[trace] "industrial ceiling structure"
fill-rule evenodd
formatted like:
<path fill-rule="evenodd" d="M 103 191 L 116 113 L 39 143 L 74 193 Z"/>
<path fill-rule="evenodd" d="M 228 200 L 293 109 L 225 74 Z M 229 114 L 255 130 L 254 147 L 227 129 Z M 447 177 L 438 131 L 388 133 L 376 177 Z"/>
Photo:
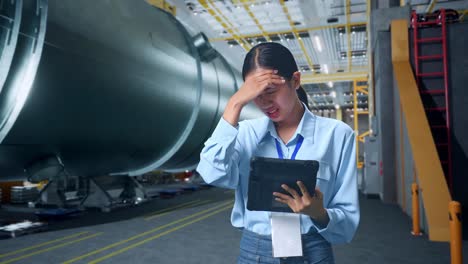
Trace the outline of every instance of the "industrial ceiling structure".
<path fill-rule="evenodd" d="M 366 93 L 359 92 L 354 98 L 353 80 L 367 80 L 371 66 L 369 62 L 369 34 L 367 25 L 370 20 L 370 0 L 184 0 L 174 1 L 178 9 L 177 16 L 183 23 L 194 31 L 203 31 L 208 37 L 213 45 L 234 67 L 241 69 L 242 61 L 247 51 L 256 44 L 269 41 L 281 43 L 292 51 L 302 75 L 303 86 L 308 94 L 311 108 L 317 111 L 332 111 L 336 108 L 351 109 L 356 98 L 356 104 L 360 111 L 367 111 L 368 100 Z M 419 13 L 427 13 L 439 8 L 467 9 L 467 0 L 457 0 L 401 0 L 401 4 L 411 4 L 413 10 Z"/>

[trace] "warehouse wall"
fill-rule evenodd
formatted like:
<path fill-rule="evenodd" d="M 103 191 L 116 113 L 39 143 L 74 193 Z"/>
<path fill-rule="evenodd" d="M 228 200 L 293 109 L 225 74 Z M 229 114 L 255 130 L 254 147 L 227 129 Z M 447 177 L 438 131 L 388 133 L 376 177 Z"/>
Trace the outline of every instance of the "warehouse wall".
<path fill-rule="evenodd" d="M 375 114 L 377 122 L 377 139 L 379 147 L 379 156 L 382 167 L 382 173 L 381 178 L 382 187 L 380 195 L 383 202 L 393 203 L 397 202 L 395 162 L 395 149 L 394 140 L 395 142 L 394 127 L 395 122 L 393 114 L 394 113 L 393 100 L 394 96 L 393 81 L 393 74 L 391 58 L 390 35 L 389 29 L 391 21 L 395 19 L 407 19 L 409 22 L 410 12 L 410 7 L 396 7 L 392 8 L 388 8 L 373 10 L 371 17 L 371 42 L 374 71 L 375 110 Z"/>
<path fill-rule="evenodd" d="M 450 25 L 448 30 L 449 52 L 449 80 L 452 120 L 452 144 L 454 187 L 453 198 L 461 202 L 463 206 L 463 212 L 462 212 L 464 239 L 468 239 L 468 146 L 468 116 L 466 112 L 468 104 L 468 57 L 466 51 L 468 40 L 468 23 L 458 24 Z"/>
<path fill-rule="evenodd" d="M 379 155 L 382 166 L 382 184 L 381 199 L 385 202 L 396 203 L 395 169 L 394 162 L 395 151 L 393 142 L 395 137 L 393 127 L 394 123 L 393 110 L 393 76 L 391 60 L 390 35 L 389 31 L 379 31 L 376 35 L 378 40 L 374 50 L 374 81 L 375 89 L 376 111 L 376 115 L 378 122 L 378 131 L 377 140 L 379 147 Z"/>
<path fill-rule="evenodd" d="M 417 175 L 415 174 L 415 170 L 411 146 L 409 140 L 408 134 L 406 126 L 406 122 L 400 108 L 400 97 L 398 91 L 398 87 L 396 87 L 396 82 L 394 82 L 393 112 L 394 126 L 394 131 L 395 167 L 395 175 L 396 187 L 397 201 L 403 211 L 412 218 L 413 214 L 412 207 L 412 184 L 415 183 L 419 184 Z M 427 231 L 427 224 L 422 199 L 419 199 L 420 216 L 420 228 Z"/>

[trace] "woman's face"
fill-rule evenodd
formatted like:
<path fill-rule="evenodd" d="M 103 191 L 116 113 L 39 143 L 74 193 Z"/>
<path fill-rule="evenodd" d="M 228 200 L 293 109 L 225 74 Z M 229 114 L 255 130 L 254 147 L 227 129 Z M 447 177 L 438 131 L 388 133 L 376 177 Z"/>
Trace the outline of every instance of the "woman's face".
<path fill-rule="evenodd" d="M 277 85 L 272 85 L 266 88 L 264 92 L 254 99 L 254 102 L 261 111 L 266 115 L 274 122 L 281 122 L 287 119 L 291 115 L 295 105 L 297 98 L 296 89 L 299 88 L 300 82 L 300 72 L 295 72 L 290 80 L 286 80 L 285 84 Z"/>

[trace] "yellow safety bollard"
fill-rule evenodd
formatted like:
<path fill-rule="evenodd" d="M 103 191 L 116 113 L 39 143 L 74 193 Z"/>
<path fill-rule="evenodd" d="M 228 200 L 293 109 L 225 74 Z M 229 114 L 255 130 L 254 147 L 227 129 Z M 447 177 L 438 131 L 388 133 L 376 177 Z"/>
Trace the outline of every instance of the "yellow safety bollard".
<path fill-rule="evenodd" d="M 420 228 L 419 200 L 419 196 L 418 185 L 414 182 L 412 185 L 412 211 L 413 229 L 411 233 L 413 235 L 417 236 L 421 236 L 422 234 Z"/>
<path fill-rule="evenodd" d="M 462 264 L 462 237 L 461 214 L 461 207 L 460 203 L 452 200 L 449 204 L 449 216 L 450 238 L 451 264 Z"/>

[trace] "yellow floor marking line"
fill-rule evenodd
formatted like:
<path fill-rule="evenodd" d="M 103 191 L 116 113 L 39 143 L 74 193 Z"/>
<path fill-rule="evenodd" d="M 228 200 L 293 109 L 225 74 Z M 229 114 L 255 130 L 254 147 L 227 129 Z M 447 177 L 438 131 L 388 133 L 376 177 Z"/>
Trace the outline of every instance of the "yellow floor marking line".
<path fill-rule="evenodd" d="M 146 220 L 147 217 L 151 217 L 155 215 L 160 215 L 158 214 L 163 213 L 175 209 L 186 206 L 187 205 L 195 203 L 201 200 L 199 199 L 196 200 L 181 204 L 178 205 L 173 207 L 167 208 L 154 212 L 148 214 L 144 216 Z"/>
<path fill-rule="evenodd" d="M 89 233 L 89 231 L 85 231 L 83 232 L 82 232 L 65 237 L 53 240 L 47 242 L 32 246 L 24 248 L 11 252 L 0 254 L 0 258 L 1 258 L 12 255 L 22 252 L 26 251 L 43 246 L 47 245 L 64 240 L 82 235 L 88 233 Z"/>
<path fill-rule="evenodd" d="M 178 210 L 183 209 L 190 208 L 196 206 L 202 205 L 211 202 L 211 200 L 203 200 L 205 201 L 201 201 L 187 205 L 183 206 L 179 208 L 177 208 Z M 158 214 L 148 217 L 144 218 L 146 221 L 151 220 L 171 213 L 177 210 L 171 210 L 171 211 Z"/>
<path fill-rule="evenodd" d="M 131 237 L 125 240 L 124 240 L 114 243 L 102 248 L 96 250 L 77 257 L 62 263 L 63 264 L 70 264 L 90 256 L 97 254 L 101 252 L 115 247 L 120 245 L 134 240 L 146 235 L 153 233 L 170 226 L 195 217 L 206 213 L 212 210 L 216 210 L 217 208 L 225 206 L 233 201 L 229 201 L 221 204 L 196 213 L 183 218 L 158 227 L 137 235 Z"/>
<path fill-rule="evenodd" d="M 98 236 L 104 233 L 101 232 L 99 233 L 98 233 L 91 235 L 78 239 L 74 240 L 48 248 L 30 253 L 30 254 L 23 255 L 20 257 L 18 257 L 4 261 L 0 262 L 0 264 L 5 264 L 14 262 L 20 260 L 36 255 L 59 248 L 63 247 L 88 239 Z"/>
<path fill-rule="evenodd" d="M 217 210 L 204 216 L 200 217 L 188 222 L 181 225 L 173 228 L 141 241 L 130 246 L 126 247 L 114 252 L 99 258 L 90 262 L 87 263 L 89 264 L 95 264 L 122 253 L 136 247 L 151 241 L 168 234 L 178 230 L 182 228 L 200 221 L 205 219 L 211 216 L 219 213 L 228 209 L 232 208 L 232 204 L 229 205 L 223 208 Z"/>

